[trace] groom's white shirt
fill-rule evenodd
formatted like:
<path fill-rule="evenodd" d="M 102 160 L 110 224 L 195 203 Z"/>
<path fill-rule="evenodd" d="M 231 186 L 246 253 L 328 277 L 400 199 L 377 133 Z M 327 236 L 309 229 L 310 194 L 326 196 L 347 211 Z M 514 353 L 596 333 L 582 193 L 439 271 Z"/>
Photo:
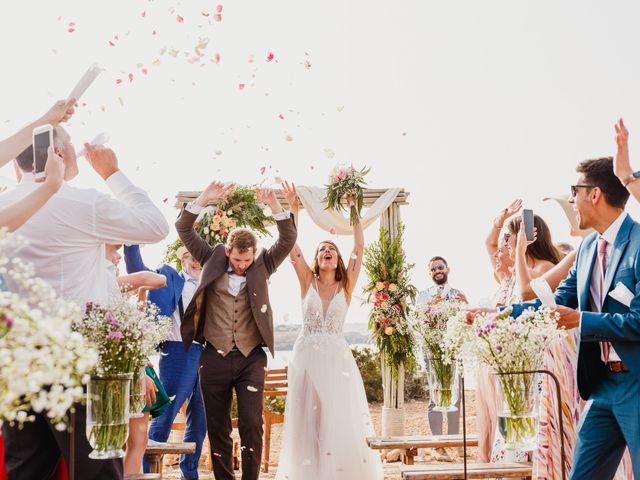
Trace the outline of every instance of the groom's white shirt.
<path fill-rule="evenodd" d="M 48 282 L 62 298 L 78 301 L 81 305 L 87 302 L 106 303 L 109 297 L 109 278 L 105 273 L 105 243 L 117 244 L 121 243 L 138 244 L 159 242 L 169 234 L 169 227 L 167 221 L 145 192 L 131 183 L 124 173 L 118 171 L 110 176 L 105 182 L 116 198 L 94 189 L 80 189 L 64 183 L 58 192 L 15 233 L 29 242 L 18 254 L 21 259 L 34 265 L 36 276 Z M 35 182 L 33 174 L 26 173 L 16 188 L 0 196 L 0 208 L 18 201 L 40 185 Z"/>

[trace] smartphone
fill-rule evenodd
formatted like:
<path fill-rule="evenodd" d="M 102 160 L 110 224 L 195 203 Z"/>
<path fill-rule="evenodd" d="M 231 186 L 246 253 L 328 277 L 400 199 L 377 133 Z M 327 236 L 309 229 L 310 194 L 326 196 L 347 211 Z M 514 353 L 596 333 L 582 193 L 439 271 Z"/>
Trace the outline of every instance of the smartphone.
<path fill-rule="evenodd" d="M 53 127 L 48 124 L 38 127 L 33 130 L 33 141 L 34 175 L 36 179 L 44 178 L 45 174 L 44 172 L 46 163 L 48 156 L 48 148 L 53 145 Z"/>
<path fill-rule="evenodd" d="M 522 210 L 522 222 L 524 223 L 526 239 L 530 242 L 534 240 L 534 217 L 533 210 L 527 209 Z"/>

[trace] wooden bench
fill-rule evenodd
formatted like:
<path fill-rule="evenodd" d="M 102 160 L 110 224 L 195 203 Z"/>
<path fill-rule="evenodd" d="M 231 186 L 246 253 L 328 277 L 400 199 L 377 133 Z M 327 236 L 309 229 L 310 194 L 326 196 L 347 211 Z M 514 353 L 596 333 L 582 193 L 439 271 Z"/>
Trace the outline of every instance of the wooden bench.
<path fill-rule="evenodd" d="M 265 371 L 265 384 L 263 394 L 264 439 L 263 460 L 263 472 L 268 473 L 269 469 L 271 438 L 271 431 L 272 425 L 284 422 L 284 415 L 270 410 L 267 404 L 267 398 L 272 397 L 286 397 L 288 389 L 288 368 L 280 369 L 270 369 Z"/>
<path fill-rule="evenodd" d="M 417 448 L 463 447 L 463 436 L 459 434 L 457 435 L 442 435 L 420 436 L 377 437 L 371 437 L 367 438 L 367 443 L 369 447 L 375 450 L 389 450 L 398 449 L 403 450 L 403 463 L 410 465 L 414 465 L 414 458 L 417 454 Z M 467 436 L 467 447 L 473 447 L 478 446 L 478 435 L 472 434 Z"/>
<path fill-rule="evenodd" d="M 530 479 L 532 475 L 532 463 L 469 463 L 467 466 L 467 478 L 471 479 L 506 478 L 523 478 Z M 405 466 L 401 467 L 401 475 L 403 480 L 457 480 L 464 479 L 464 469 L 463 464 L 434 464 L 430 465 L 421 465 Z"/>
<path fill-rule="evenodd" d="M 185 443 L 156 443 L 147 446 L 145 453 L 148 461 L 150 473 L 162 473 L 162 462 L 164 454 L 191 454 L 195 453 L 196 446 L 195 442 L 187 442 Z"/>
<path fill-rule="evenodd" d="M 157 473 L 144 473 L 140 474 L 125 474 L 124 476 L 124 480 L 161 480 L 162 478 L 161 474 Z"/>

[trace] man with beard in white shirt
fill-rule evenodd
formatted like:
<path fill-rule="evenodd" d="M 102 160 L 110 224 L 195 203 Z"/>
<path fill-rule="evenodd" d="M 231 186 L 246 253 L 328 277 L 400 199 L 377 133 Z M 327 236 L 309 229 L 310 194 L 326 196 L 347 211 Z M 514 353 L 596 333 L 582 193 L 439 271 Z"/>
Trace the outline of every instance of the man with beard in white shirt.
<path fill-rule="evenodd" d="M 154 243 L 163 240 L 169 232 L 168 224 L 162 214 L 143 190 L 137 187 L 119 170 L 117 157 L 111 149 L 86 145 L 87 158 L 92 167 L 105 181 L 113 196 L 91 189 L 79 189 L 65 183 L 33 217 L 15 231 L 29 242 L 18 254 L 24 262 L 33 264 L 36 275 L 49 283 L 61 297 L 83 305 L 88 302 L 107 304 L 109 296 L 108 277 L 104 273 L 105 243 Z M 25 424 L 21 430 L 10 427 L 6 422 L 1 429 L 5 443 L 5 462 L 9 478 L 31 479 L 52 477 L 62 456 L 69 462 L 69 432 L 59 432 L 52 427 L 44 414 L 36 414 L 34 422 Z M 122 479 L 122 460 L 92 460 L 87 457 L 91 450 L 85 434 L 85 407 L 78 404 L 76 408 L 75 443 L 75 478 L 90 479 Z M 38 187 L 33 172 L 33 151 L 31 146 L 16 157 L 16 162 L 23 174 L 20 184 L 12 191 L 0 196 L 0 208 L 19 200 Z M 56 127 L 54 135 L 55 152 L 64 160 L 66 172 L 77 172 L 76 154 L 68 134 L 62 127 Z M 65 172 L 65 181 L 71 179 Z"/>

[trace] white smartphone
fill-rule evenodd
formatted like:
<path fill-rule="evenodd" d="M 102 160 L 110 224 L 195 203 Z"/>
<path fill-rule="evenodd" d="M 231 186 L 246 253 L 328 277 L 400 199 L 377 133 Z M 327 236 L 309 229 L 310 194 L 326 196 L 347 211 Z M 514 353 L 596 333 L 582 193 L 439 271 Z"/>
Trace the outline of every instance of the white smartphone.
<path fill-rule="evenodd" d="M 48 148 L 53 145 L 53 127 L 49 124 L 34 128 L 33 133 L 33 141 L 34 175 L 36 179 L 44 178 L 45 174 L 44 172 L 46 163 L 48 156 Z"/>

